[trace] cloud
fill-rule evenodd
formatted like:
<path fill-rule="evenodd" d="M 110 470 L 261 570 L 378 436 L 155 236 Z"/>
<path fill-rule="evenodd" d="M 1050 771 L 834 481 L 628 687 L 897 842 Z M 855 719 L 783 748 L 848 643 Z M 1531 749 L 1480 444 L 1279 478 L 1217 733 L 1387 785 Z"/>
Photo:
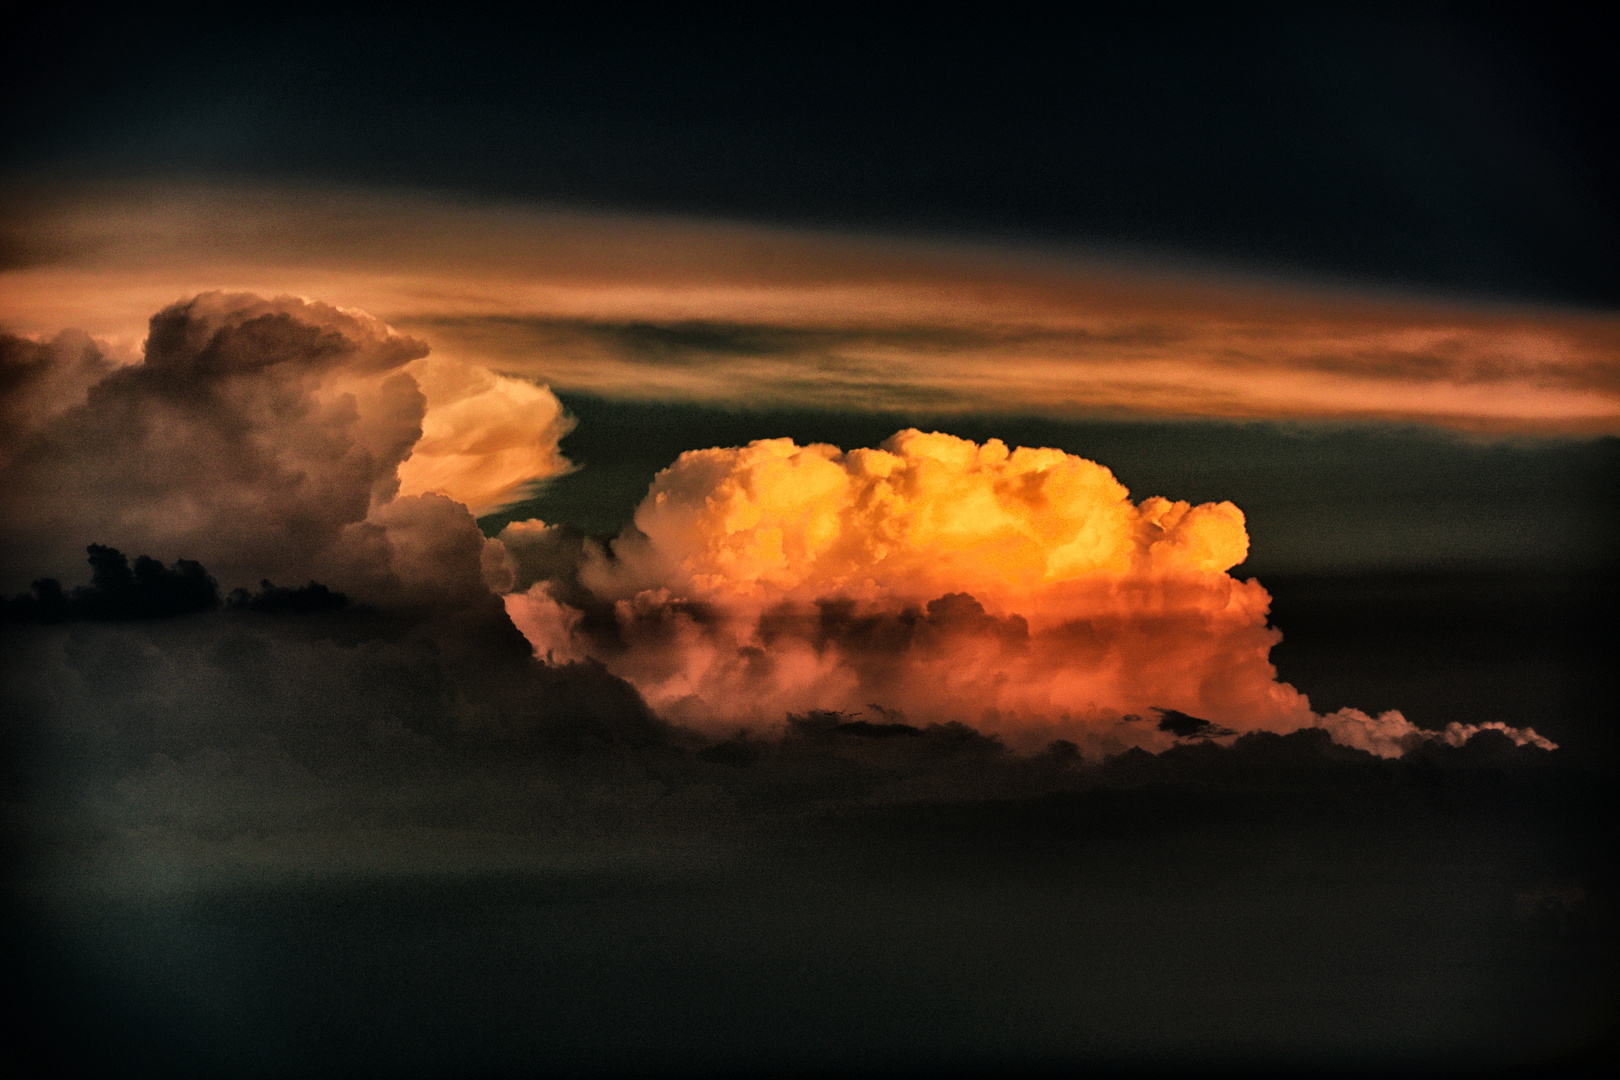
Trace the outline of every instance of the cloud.
<path fill-rule="evenodd" d="M 940 413 L 999 412 L 1059 417 L 1096 416 L 1199 417 L 1417 422 L 1479 432 L 1589 434 L 1616 431 L 1620 338 L 1600 321 L 1556 325 L 1528 316 L 1487 318 L 1479 313 L 1248 309 L 1228 299 L 1224 308 L 1190 296 L 1181 311 L 1165 300 L 1119 299 L 1115 311 L 1076 297 L 1073 308 L 1042 311 L 966 303 L 956 311 L 883 314 L 830 308 L 783 318 L 739 304 L 736 318 L 646 317 L 635 319 L 549 314 L 420 312 L 400 321 L 454 351 L 485 357 L 506 370 L 539 372 L 563 390 L 635 399 L 883 411 L 922 409 Z"/>
<path fill-rule="evenodd" d="M 17 563 L 38 566 L 61 565 L 61 553 L 89 540 L 199 560 L 232 576 L 289 573 L 304 567 L 351 523 L 365 518 L 372 505 L 391 498 L 397 486 L 396 470 L 419 434 L 424 402 L 403 365 L 427 352 L 423 343 L 393 333 L 375 319 L 320 304 L 213 293 L 174 305 L 153 316 L 143 363 L 117 369 L 91 388 L 84 403 L 48 421 L 5 470 L 4 526 Z"/>
<path fill-rule="evenodd" d="M 660 720 L 635 690 L 596 662 L 537 664 L 523 650 L 451 649 L 431 624 L 352 606 L 286 618 L 236 605 L 183 618 L 0 627 L 0 704 L 8 718 L 1 776 L 18 802 L 29 841 L 45 853 L 31 872 L 42 881 L 77 872 L 69 888 L 131 893 L 206 887 L 217 877 L 263 883 L 279 877 L 351 879 L 398 872 L 558 866 L 559 851 L 635 852 L 666 843 L 683 852 L 737 838 L 756 826 L 775 844 L 778 824 L 896 804 L 993 805 L 961 812 L 980 822 L 1014 804 L 1036 818 L 1058 805 L 1030 797 L 1159 785 L 1146 803 L 1173 817 L 1185 800 L 1162 794 L 1166 782 L 1194 791 L 1281 790 L 1320 794 L 1326 784 L 1350 788 L 1384 806 L 1391 790 L 1441 774 L 1537 767 L 1543 755 L 1495 728 L 1461 739 L 1427 737 L 1397 761 L 1333 742 L 1323 726 L 1284 735 L 1253 731 L 1221 744 L 1194 736 L 1149 755 L 1138 750 L 1087 762 L 1074 742 L 1018 745 L 969 725 L 902 716 L 872 705 L 860 715 L 814 710 L 788 716 L 770 732 L 734 728 L 703 741 Z"/>
<path fill-rule="evenodd" d="M 1245 559 L 1248 546 L 1242 513 L 1229 503 L 1192 506 L 1155 497 L 1136 507 L 1108 468 L 1056 449 L 1009 448 L 994 438 L 982 445 L 943 434 L 906 430 L 876 449 L 844 452 L 827 445 L 800 447 L 785 439 L 757 441 L 741 448 L 690 451 L 658 476 L 636 516 L 636 527 L 680 583 L 702 596 L 808 599 L 832 593 L 858 597 L 882 595 L 924 600 L 951 586 L 999 604 L 1057 597 L 1068 582 L 1130 576 L 1157 578 L 1221 573 Z M 595 577 L 607 587 L 614 571 L 602 568 Z"/>
<path fill-rule="evenodd" d="M 556 448 L 569 423 L 549 390 L 460 362 L 427 358 L 428 346 L 361 312 L 289 297 L 267 300 L 247 294 L 205 293 L 153 315 L 142 361 L 111 369 L 86 345 L 19 346 L 6 408 L 26 417 L 29 430 L 0 474 L 5 493 L 0 515 L 9 568 L 63 575 L 87 541 L 203 562 L 228 581 L 317 578 L 371 603 L 434 604 L 469 577 L 421 564 L 456 534 L 478 580 L 484 552 L 466 504 L 483 508 L 569 467 Z M 42 407 L 36 386 L 74 385 L 100 374 L 72 407 Z"/>
<path fill-rule="evenodd" d="M 86 333 L 64 330 L 48 341 L 34 341 L 0 331 L 0 468 L 5 465 L 28 436 L 53 417 L 83 402 L 90 387 L 107 375 L 114 367 Z"/>
<path fill-rule="evenodd" d="M 7 771 L 55 810 L 43 829 L 64 849 L 84 853 L 85 829 L 94 837 L 109 827 L 137 850 L 214 843 L 235 835 L 284 837 L 300 865 L 320 864 L 320 839 L 367 830 L 418 842 L 446 823 L 501 832 L 521 827 L 535 834 L 586 832 L 578 817 L 644 798 L 648 780 L 610 780 L 612 769 L 585 765 L 587 776 L 570 780 L 571 762 L 654 752 L 671 734 L 632 689 L 594 664 L 541 666 L 524 649 L 493 649 L 487 639 L 458 650 L 431 618 L 419 620 L 352 606 L 279 617 L 251 604 L 174 619 L 77 622 L 55 627 L 2 625 Z"/>
<path fill-rule="evenodd" d="M 1320 718 L 1317 724 L 1332 735 L 1336 742 L 1383 757 L 1397 757 L 1427 745 L 1440 745 L 1460 749 L 1481 733 L 1495 733 L 1520 747 L 1531 746 L 1544 750 L 1556 750 L 1556 745 L 1530 728 L 1518 729 L 1496 721 L 1479 724 L 1452 722 L 1442 731 L 1431 731 L 1417 728 L 1398 711 L 1391 710 L 1374 717 L 1355 709 L 1346 708 Z"/>
<path fill-rule="evenodd" d="M 203 564 L 227 583 L 261 581 L 260 593 L 232 593 L 235 607 L 318 606 L 327 599 L 268 584 L 305 579 L 418 627 L 449 655 L 540 656 L 559 664 L 597 664 L 633 685 L 663 717 L 716 730 L 769 728 L 818 710 L 967 725 L 1030 747 L 1069 738 L 1091 754 L 1324 723 L 1345 743 L 1394 756 L 1420 738 L 1397 714 L 1319 721 L 1302 695 L 1275 679 L 1266 590 L 1229 574 L 1249 550 L 1243 513 L 1230 503 L 1134 502 L 1106 467 L 1068 453 L 905 430 L 873 450 L 797 445 L 785 438 L 684 453 L 657 478 L 629 529 L 610 545 L 537 522 L 513 524 L 496 540 L 482 536 L 470 510 L 568 468 L 557 447 L 571 422 L 547 389 L 454 359 L 428 357 L 426 345 L 361 312 L 293 298 L 207 292 L 153 316 L 142 362 L 113 367 L 97 349 L 71 337 L 19 349 L 10 401 L 28 420 L 3 477 L 7 571 L 62 575 L 87 543 L 148 553 L 129 574 L 183 592 Z M 37 592 L 13 611 L 87 613 L 112 585 L 82 593 Z M 37 385 L 86 386 L 83 401 L 63 408 L 38 404 Z"/>
<path fill-rule="evenodd" d="M 225 604 L 233 610 L 245 610 L 268 614 L 320 614 L 342 610 L 350 602 L 345 594 L 331 590 L 325 585 L 312 581 L 303 586 L 295 588 L 276 586 L 266 578 L 256 593 L 243 588 L 233 589 Z"/>
<path fill-rule="evenodd" d="M 1156 726 L 1159 731 L 1167 732 L 1181 739 L 1195 738 L 1212 739 L 1228 736 L 1236 733 L 1201 718 L 1192 716 L 1172 709 L 1155 709 L 1159 717 Z"/>
<path fill-rule="evenodd" d="M 409 368 L 427 400 L 422 435 L 399 468 L 401 494 L 441 493 L 483 514 L 524 496 L 535 484 L 567 472 L 569 467 L 557 446 L 573 425 L 550 390 L 525 380 L 497 375 L 483 368 L 430 358 L 413 363 Z"/>
<path fill-rule="evenodd" d="M 631 526 L 609 546 L 539 522 L 514 523 L 500 537 L 518 569 L 506 609 L 541 657 L 597 660 L 636 686 L 663 715 L 713 731 L 779 727 L 783 713 L 914 718 L 925 723 L 962 723 L 1027 748 L 1069 738 L 1095 757 L 1136 745 L 1159 751 L 1182 739 L 1215 739 L 1258 730 L 1285 732 L 1321 724 L 1343 743 L 1393 757 L 1427 737 L 1394 713 L 1375 719 L 1349 711 L 1323 721 L 1293 687 L 1278 681 L 1268 654 L 1281 635 L 1266 624 L 1270 598 L 1259 582 L 1230 575 L 1249 550 L 1243 513 L 1230 503 L 1187 504 L 1153 496 L 1137 504 L 1107 468 L 1071 454 L 906 430 L 876 448 L 849 450 L 779 439 L 685 453 L 655 479 Z M 1533 731 L 1513 737 L 1543 745 Z"/>
<path fill-rule="evenodd" d="M 13 248 L 51 253 L 8 272 L 0 320 L 32 336 L 74 324 L 131 351 L 152 308 L 211 281 L 234 281 L 259 291 L 340 297 L 431 343 L 436 356 L 565 390 L 623 398 L 747 406 L 1082 416 L 1193 417 L 1407 422 L 1506 435 L 1588 435 L 1620 432 L 1620 326 L 1612 315 L 1384 294 L 1239 275 L 1143 258 L 788 230 L 715 221 L 519 209 L 316 189 L 131 187 L 54 191 L 13 200 L 27 211 L 0 223 Z"/>
<path fill-rule="evenodd" d="M 843 451 L 776 440 L 685 454 L 659 477 L 613 552 L 583 544 L 576 585 L 543 583 L 508 598 L 508 610 L 542 655 L 597 656 L 671 715 L 697 723 L 774 723 L 784 711 L 857 711 L 874 702 L 907 715 L 957 721 L 1045 740 L 1078 732 L 1094 745 L 1119 736 L 1122 715 L 1158 707 L 1207 712 L 1226 724 L 1300 726 L 1311 717 L 1303 697 L 1275 681 L 1266 654 L 1277 635 L 1265 626 L 1267 594 L 1226 574 L 1248 551 L 1241 512 L 1229 504 L 1191 505 L 1153 498 L 1137 507 L 1107 469 L 1075 456 L 906 431 L 875 450 Z M 501 537 L 516 552 L 565 540 L 533 525 L 510 527 Z"/>

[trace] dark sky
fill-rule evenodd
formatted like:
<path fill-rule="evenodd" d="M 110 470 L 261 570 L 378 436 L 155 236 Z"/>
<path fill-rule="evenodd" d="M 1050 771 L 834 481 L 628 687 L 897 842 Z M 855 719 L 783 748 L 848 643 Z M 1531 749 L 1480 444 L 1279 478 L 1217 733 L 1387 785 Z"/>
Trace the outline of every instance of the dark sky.
<path fill-rule="evenodd" d="M 853 227 L 1002 236 L 1048 244 L 1119 245 L 1288 272 L 1604 307 L 1620 298 L 1614 67 L 1604 34 L 1557 11 L 1512 15 L 1467 9 L 1352 15 L 1195 16 L 1156 11 L 1139 19 L 1053 19 L 1015 14 L 710 13 L 599 6 L 514 19 L 448 12 L 375 20 L 328 11 L 173 15 L 72 6 L 29 12 L 7 27 L 3 72 L 6 128 L 0 170 L 13 177 L 292 178 Z"/>
<path fill-rule="evenodd" d="M 1413 426 L 953 417 L 959 435 L 1065 448 L 1109 465 L 1136 496 L 1236 501 L 1248 514 L 1255 573 L 1274 594 L 1275 664 L 1319 708 L 1401 709 L 1417 724 L 1532 723 L 1562 750 L 1515 749 L 1499 732 L 1382 761 L 1309 730 L 1079 764 L 1059 746 L 1021 757 L 965 729 L 848 722 L 707 744 L 666 725 L 600 664 L 538 665 L 473 568 L 470 591 L 415 608 L 280 611 L 248 603 L 175 617 L 0 626 L 0 793 L 7 810 L 0 878 L 0 1041 L 45 1075 L 762 1075 L 945 1075 L 1083 1069 L 1521 1068 L 1542 1075 L 1615 1057 L 1609 1015 L 1620 970 L 1613 833 L 1601 824 L 1615 773 L 1612 658 L 1617 440 L 1475 438 Z M 550 9 L 511 21 L 444 4 L 427 15 L 60 5 L 9 15 L 0 35 L 0 187 L 88 180 L 292 181 L 1153 253 L 1247 269 L 1471 296 L 1614 309 L 1620 293 L 1612 38 L 1556 11 L 1185 17 L 1157 6 L 1137 20 L 1049 20 L 1001 7 L 911 13 Z M 625 523 L 655 472 L 685 449 L 783 435 L 859 447 L 931 417 L 644 404 L 564 394 L 579 424 L 561 448 L 580 468 L 511 513 L 608 533 Z"/>

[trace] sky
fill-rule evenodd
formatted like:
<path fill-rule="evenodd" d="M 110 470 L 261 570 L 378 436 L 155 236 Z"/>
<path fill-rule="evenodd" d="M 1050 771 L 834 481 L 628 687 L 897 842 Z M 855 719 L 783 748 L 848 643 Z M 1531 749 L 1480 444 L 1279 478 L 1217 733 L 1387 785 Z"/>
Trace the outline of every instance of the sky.
<path fill-rule="evenodd" d="M 1620 420 L 1614 77 L 1595 34 L 1550 15 L 1411 13 L 894 21 L 606 9 L 517 20 L 116 14 L 71 7 L 24 14 L 5 45 L 0 198 L 0 632 L 6 639 L 9 970 L 41 1074 L 133 1061 L 155 1074 L 265 1075 L 834 1072 L 1574 1065 L 1610 1054 L 1601 1017 L 1615 990 L 1614 880 L 1600 794 L 1615 772 L 1610 653 Z"/>

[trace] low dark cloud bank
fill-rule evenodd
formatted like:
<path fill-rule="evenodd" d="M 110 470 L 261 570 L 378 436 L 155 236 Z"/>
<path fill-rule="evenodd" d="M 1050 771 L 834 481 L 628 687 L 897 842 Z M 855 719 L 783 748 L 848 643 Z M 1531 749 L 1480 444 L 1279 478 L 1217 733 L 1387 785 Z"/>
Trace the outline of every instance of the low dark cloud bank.
<path fill-rule="evenodd" d="M 57 1068 L 159 1075 L 354 1075 L 729 1074 L 781 1068 L 868 1075 L 1074 1068 L 1559 1065 L 1606 1054 L 1602 1004 L 1614 990 L 1614 885 L 1601 776 L 1488 730 L 1458 748 L 1431 742 L 1391 761 L 1335 744 L 1319 729 L 1210 742 L 1207 721 L 1171 712 L 1142 719 L 1181 736 L 1175 748 L 1087 764 L 1070 743 L 1023 755 L 972 729 L 879 710 L 789 716 L 779 733 L 704 740 L 655 718 L 632 688 L 592 664 L 543 665 L 522 647 L 462 649 L 431 620 L 357 607 L 272 615 L 276 600 L 158 618 L 4 625 L 7 804 L 16 855 L 9 893 L 16 931 L 6 942 L 24 1050 Z"/>
<path fill-rule="evenodd" d="M 184 560 L 172 566 L 91 544 L 91 582 L 68 590 L 51 580 L 6 603 L 6 689 L 18 795 L 72 801 L 95 792 L 97 776 L 129 796 L 153 773 L 232 761 L 237 776 L 251 784 L 257 769 L 292 769 L 338 797 L 352 779 L 363 789 L 390 771 L 536 769 L 538 774 L 605 769 L 603 791 L 654 782 L 663 797 L 693 787 L 727 793 L 696 821 L 726 820 L 737 799 L 824 811 L 924 797 L 1015 798 L 1113 784 L 1203 777 L 1219 784 L 1228 765 L 1245 776 L 1256 768 L 1343 770 L 1346 777 L 1408 778 L 1431 768 L 1551 769 L 1556 756 L 1487 729 L 1460 747 L 1425 742 L 1402 758 L 1385 760 L 1332 742 L 1322 729 L 1238 737 L 1205 719 L 1167 708 L 1133 721 L 1176 736 L 1179 745 L 1157 756 L 1138 751 L 1089 764 L 1065 739 L 1032 754 L 1014 753 L 997 738 L 963 725 L 906 716 L 876 704 L 858 712 L 789 714 L 774 734 L 745 731 L 717 740 L 657 719 L 633 688 L 593 663 L 549 664 L 537 661 L 496 609 L 481 627 L 463 620 L 450 636 L 434 614 L 409 615 L 355 604 L 322 584 L 235 590 L 224 599 L 206 567 Z M 455 796 L 468 824 L 509 814 L 521 832 L 533 808 Z M 201 821 L 216 811 L 242 813 L 250 804 L 204 798 L 189 802 L 184 813 Z M 136 803 L 97 805 L 94 798 L 74 812 L 141 815 Z M 340 829 L 352 824 L 341 813 L 320 824 Z M 631 784 L 610 775 L 621 766 L 639 778 Z M 460 811 L 438 805 L 429 813 L 454 819 Z"/>

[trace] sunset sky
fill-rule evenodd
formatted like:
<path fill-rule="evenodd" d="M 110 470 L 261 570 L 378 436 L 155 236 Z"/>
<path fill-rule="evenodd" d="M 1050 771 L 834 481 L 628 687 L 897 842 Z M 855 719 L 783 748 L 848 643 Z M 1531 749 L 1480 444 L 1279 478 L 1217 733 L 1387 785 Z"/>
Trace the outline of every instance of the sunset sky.
<path fill-rule="evenodd" d="M 932 16 L 908 26 L 616 8 L 524 22 L 28 14 L 5 46 L 0 180 L 0 565 L 16 886 L 18 982 L 42 1060 L 229 1074 L 256 1057 L 269 1075 L 393 1072 L 412 1033 L 422 1076 L 570 1070 L 961 1069 L 1581 1061 L 1607 1051 L 1594 1020 L 1615 989 L 1615 899 L 1592 806 L 1615 769 L 1609 652 L 1620 474 L 1620 185 L 1611 126 L 1615 76 L 1591 30 L 1547 19 L 1449 13 L 1051 24 Z M 1344 987 L 1329 973 L 1371 956 Z"/>

